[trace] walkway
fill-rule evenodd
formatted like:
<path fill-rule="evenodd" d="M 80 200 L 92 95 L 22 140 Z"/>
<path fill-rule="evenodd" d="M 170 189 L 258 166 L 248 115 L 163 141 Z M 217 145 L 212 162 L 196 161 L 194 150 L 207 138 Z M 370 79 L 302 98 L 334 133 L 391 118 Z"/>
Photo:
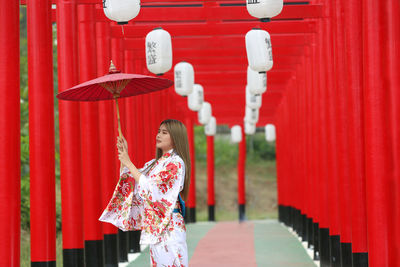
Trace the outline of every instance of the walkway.
<path fill-rule="evenodd" d="M 221 266 L 240 267 L 244 266 L 248 267 L 259 266 L 278 267 L 282 266 L 289 267 L 314 267 L 316 266 L 307 254 L 300 242 L 283 226 L 277 220 L 266 220 L 264 221 L 250 221 L 240 224 L 237 222 L 220 222 L 216 223 L 202 222 L 187 225 L 187 238 L 190 267 L 206 267 Z M 128 267 L 141 266 L 139 267 L 149 266 L 149 249 L 147 247 L 134 262 L 130 263 Z"/>

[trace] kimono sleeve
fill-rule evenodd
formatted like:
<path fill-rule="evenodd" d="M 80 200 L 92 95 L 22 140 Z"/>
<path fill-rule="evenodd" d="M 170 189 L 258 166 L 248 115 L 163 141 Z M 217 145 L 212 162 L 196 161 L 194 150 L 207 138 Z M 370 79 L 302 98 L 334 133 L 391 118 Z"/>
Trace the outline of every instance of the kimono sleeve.
<path fill-rule="evenodd" d="M 178 197 L 185 174 L 185 166 L 183 160 L 178 156 L 165 163 L 161 170 L 152 174 L 150 177 L 143 174 L 140 177 L 138 185 L 138 195 L 143 199 L 145 208 L 144 212 L 145 216 L 144 226 L 144 230 L 149 233 L 155 235 L 159 234 L 164 230 L 171 220 L 173 210 Z"/>
<path fill-rule="evenodd" d="M 137 186 L 133 177 L 127 167 L 123 167 L 120 172 L 120 178 L 116 186 L 111 199 L 99 219 L 101 221 L 111 223 L 123 231 L 136 230 L 141 230 L 143 217 L 143 200 L 137 195 Z M 142 169 L 147 167 L 153 160 L 146 163 Z"/>

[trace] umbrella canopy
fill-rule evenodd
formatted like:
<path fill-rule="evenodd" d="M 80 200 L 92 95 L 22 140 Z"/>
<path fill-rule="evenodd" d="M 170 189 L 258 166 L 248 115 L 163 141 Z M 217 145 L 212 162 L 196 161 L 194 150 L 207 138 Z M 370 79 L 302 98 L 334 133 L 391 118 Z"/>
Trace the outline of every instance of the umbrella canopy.
<path fill-rule="evenodd" d="M 173 85 L 173 81 L 163 78 L 134 74 L 120 73 L 111 62 L 110 67 L 109 74 L 94 79 L 75 86 L 56 95 L 59 100 L 82 101 L 97 101 L 102 100 L 115 99 L 117 114 L 119 135 L 122 136 L 120 121 L 118 102 L 118 98 L 126 97 L 148 93 L 164 89 Z"/>
<path fill-rule="evenodd" d="M 136 74 L 116 73 L 111 73 L 94 79 L 75 86 L 58 94 L 57 98 L 62 100 L 81 101 L 95 101 L 126 97 L 148 93 L 164 89 L 173 85 L 172 81 L 164 78 L 154 77 Z"/>

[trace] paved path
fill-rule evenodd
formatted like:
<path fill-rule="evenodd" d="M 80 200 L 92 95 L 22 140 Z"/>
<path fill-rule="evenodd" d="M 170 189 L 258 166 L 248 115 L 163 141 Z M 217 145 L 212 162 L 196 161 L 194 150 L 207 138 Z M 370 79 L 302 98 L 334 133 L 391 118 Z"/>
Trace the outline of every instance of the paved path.
<path fill-rule="evenodd" d="M 211 267 L 215 266 L 246 267 L 264 266 L 269 267 L 316 267 L 298 240 L 283 226 L 277 220 L 264 220 L 262 221 L 248 221 L 243 223 L 233 222 L 220 222 L 216 223 L 206 222 L 202 222 L 187 225 L 187 236 L 189 263 L 189 267 Z M 143 267 L 149 266 L 149 250 L 147 247 L 136 260 L 128 265 L 130 267 L 138 266 Z"/>

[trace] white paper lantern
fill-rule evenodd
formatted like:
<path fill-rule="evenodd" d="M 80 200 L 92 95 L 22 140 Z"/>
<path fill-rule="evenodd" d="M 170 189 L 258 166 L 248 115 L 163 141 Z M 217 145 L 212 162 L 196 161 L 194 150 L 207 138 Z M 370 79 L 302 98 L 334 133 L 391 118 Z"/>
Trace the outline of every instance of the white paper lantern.
<path fill-rule="evenodd" d="M 271 18 L 280 14 L 283 8 L 283 0 L 247 0 L 247 5 L 246 3 L 247 9 L 248 11 L 251 16 L 261 19 L 263 21 L 269 21 L 270 19 Z"/>
<path fill-rule="evenodd" d="M 254 94 L 250 93 L 249 88 L 250 87 L 246 86 L 246 106 L 253 109 L 258 109 L 261 107 L 262 103 L 262 95 L 260 94 Z"/>
<path fill-rule="evenodd" d="M 246 107 L 245 114 L 245 118 L 243 119 L 247 122 L 252 123 L 257 123 L 259 118 L 259 110 L 257 109 L 253 109 L 247 106 Z"/>
<path fill-rule="evenodd" d="M 269 142 L 271 142 L 275 141 L 276 137 L 275 126 L 272 124 L 267 124 L 265 127 L 266 140 Z"/>
<path fill-rule="evenodd" d="M 267 74 L 264 72 L 260 73 L 256 71 L 252 70 L 250 66 L 248 66 L 247 73 L 247 84 L 249 88 L 250 93 L 255 94 L 260 94 L 264 93 L 267 89 Z"/>
<path fill-rule="evenodd" d="M 189 63 L 185 62 L 181 62 L 177 64 L 176 64 L 174 68 L 174 81 L 175 89 L 176 93 L 182 96 L 187 96 L 193 91 L 194 79 L 194 71 L 193 66 Z"/>
<path fill-rule="evenodd" d="M 216 128 L 217 130 L 216 123 L 216 118 L 213 116 L 212 116 L 209 122 L 206 124 L 204 130 L 205 128 L 205 134 L 208 136 L 214 136 L 216 133 Z"/>
<path fill-rule="evenodd" d="M 255 71 L 260 72 L 265 72 L 270 70 L 273 66 L 272 48 L 270 36 L 268 32 L 264 30 L 258 28 L 254 28 L 247 33 L 245 38 L 247 55 L 248 61 L 249 66 Z"/>
<path fill-rule="evenodd" d="M 166 31 L 160 27 L 153 30 L 146 35 L 145 45 L 146 47 L 146 64 L 149 71 L 155 74 L 160 75 L 170 70 L 172 66 L 172 49 L 171 38 L 170 34 Z"/>
<path fill-rule="evenodd" d="M 111 20 L 115 21 L 119 24 L 127 24 L 130 20 L 134 18 L 139 14 L 140 8 L 140 0 L 103 0 L 103 10 L 107 18 Z"/>
<path fill-rule="evenodd" d="M 202 86 L 198 84 L 194 84 L 192 93 L 188 95 L 188 106 L 190 110 L 195 111 L 199 111 L 201 108 L 204 101 L 204 95 L 203 93 L 204 91 Z"/>
<path fill-rule="evenodd" d="M 212 114 L 212 109 L 211 104 L 207 102 L 203 102 L 202 106 L 198 113 L 198 119 L 200 123 L 204 125 L 208 123 L 210 121 Z"/>
<path fill-rule="evenodd" d="M 231 128 L 231 141 L 234 143 L 238 143 L 242 141 L 242 131 L 241 126 L 237 125 L 236 125 Z"/>
<path fill-rule="evenodd" d="M 245 125 L 244 130 L 246 135 L 251 135 L 255 134 L 256 130 L 256 125 L 254 123 L 246 122 L 245 120 L 244 127 Z"/>

